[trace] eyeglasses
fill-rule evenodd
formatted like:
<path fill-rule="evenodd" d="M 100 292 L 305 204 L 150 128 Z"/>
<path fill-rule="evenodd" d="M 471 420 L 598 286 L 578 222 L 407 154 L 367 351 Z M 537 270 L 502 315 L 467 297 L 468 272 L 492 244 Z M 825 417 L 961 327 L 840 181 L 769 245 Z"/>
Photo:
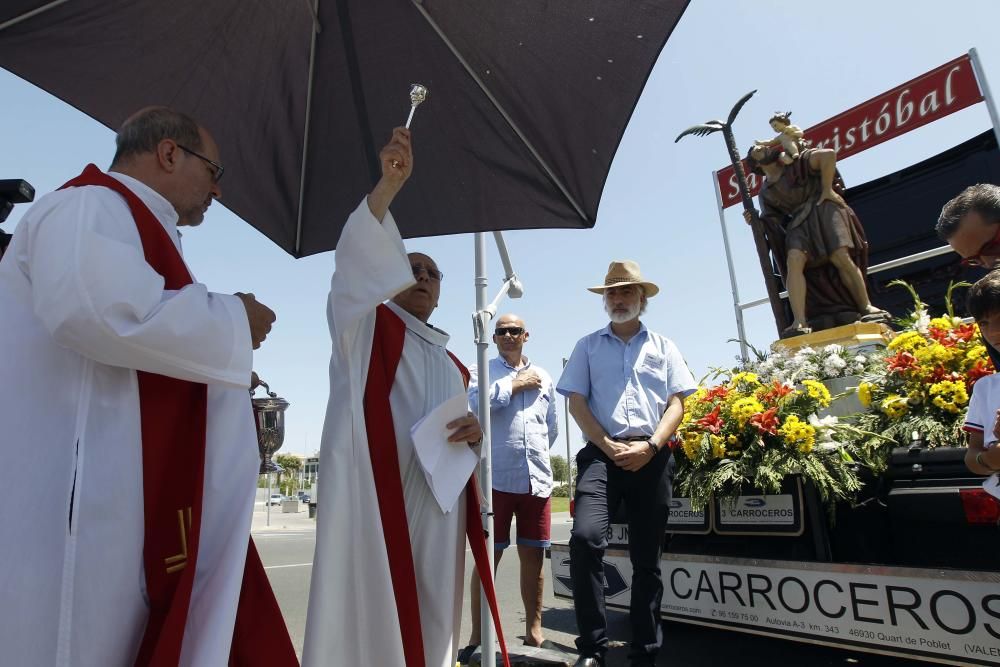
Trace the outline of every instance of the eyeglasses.
<path fill-rule="evenodd" d="M 211 166 L 212 176 L 213 183 L 218 183 L 222 178 L 224 171 L 224 166 L 219 163 L 212 160 L 199 153 L 179 144 L 176 146 L 185 152 L 202 160 Z"/>
<path fill-rule="evenodd" d="M 415 278 L 419 278 L 422 272 L 426 272 L 429 279 L 434 282 L 440 282 L 444 276 L 443 272 L 431 267 L 424 266 L 423 264 L 418 263 L 411 265 L 412 273 Z"/>
<path fill-rule="evenodd" d="M 502 327 L 495 330 L 495 336 L 502 337 L 506 335 L 510 335 L 512 337 L 516 337 L 522 335 L 524 332 L 524 328 L 520 327 Z"/>

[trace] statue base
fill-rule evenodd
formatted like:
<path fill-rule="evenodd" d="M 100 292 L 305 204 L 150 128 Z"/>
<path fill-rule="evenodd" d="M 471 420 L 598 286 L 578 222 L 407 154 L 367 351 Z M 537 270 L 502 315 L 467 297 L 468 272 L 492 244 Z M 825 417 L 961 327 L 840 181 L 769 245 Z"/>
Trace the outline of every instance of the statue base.
<path fill-rule="evenodd" d="M 775 351 L 781 350 L 791 352 L 806 346 L 820 348 L 833 344 L 837 344 L 849 349 L 885 347 L 894 335 L 893 330 L 883 323 L 873 323 L 857 322 L 779 340 L 771 344 L 771 349 Z"/>

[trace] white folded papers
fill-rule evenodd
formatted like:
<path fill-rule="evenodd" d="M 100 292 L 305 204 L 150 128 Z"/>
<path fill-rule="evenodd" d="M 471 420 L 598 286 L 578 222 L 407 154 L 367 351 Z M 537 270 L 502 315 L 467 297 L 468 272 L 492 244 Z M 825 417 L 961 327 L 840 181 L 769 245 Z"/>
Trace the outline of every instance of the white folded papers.
<path fill-rule="evenodd" d="M 479 461 L 479 456 L 465 443 L 452 443 L 447 440 L 452 431 L 446 428 L 447 424 L 456 419 L 466 416 L 468 412 L 467 396 L 462 392 L 441 404 L 420 420 L 410 429 L 418 460 L 424 470 L 425 476 L 435 498 L 444 513 L 451 511 Z"/>

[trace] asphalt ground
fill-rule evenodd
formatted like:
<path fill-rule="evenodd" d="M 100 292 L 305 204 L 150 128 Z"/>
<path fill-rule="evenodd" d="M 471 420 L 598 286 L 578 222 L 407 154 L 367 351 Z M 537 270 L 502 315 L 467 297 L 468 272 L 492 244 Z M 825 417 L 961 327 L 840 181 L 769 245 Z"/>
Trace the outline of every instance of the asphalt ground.
<path fill-rule="evenodd" d="M 665 644 L 656 665 L 676 667 L 703 667 L 719 665 L 746 667 L 833 667 L 838 666 L 891 667 L 924 664 L 914 660 L 869 654 L 678 623 L 664 624 Z M 297 652 L 302 648 L 315 540 L 315 524 L 301 503 L 297 513 L 283 513 L 279 507 L 272 507 L 269 526 L 264 505 L 258 503 L 253 520 L 253 536 L 285 618 L 286 625 Z M 503 556 L 497 575 L 498 601 L 510 651 L 516 651 L 523 641 L 525 616 L 519 590 L 519 563 L 516 549 L 512 548 Z M 546 584 L 543 605 L 543 626 L 546 638 L 568 653 L 575 655 L 575 620 L 571 601 L 555 597 L 552 592 L 550 565 L 546 560 L 545 569 Z M 608 667 L 627 666 L 627 644 L 630 632 L 626 613 L 609 609 L 608 618 L 612 648 L 608 655 Z M 571 525 L 568 513 L 553 514 L 552 525 L 553 541 L 568 541 Z M 467 589 L 460 642 L 463 646 L 469 637 L 469 593 Z M 466 568 L 469 573 L 473 567 L 472 553 L 467 550 Z"/>

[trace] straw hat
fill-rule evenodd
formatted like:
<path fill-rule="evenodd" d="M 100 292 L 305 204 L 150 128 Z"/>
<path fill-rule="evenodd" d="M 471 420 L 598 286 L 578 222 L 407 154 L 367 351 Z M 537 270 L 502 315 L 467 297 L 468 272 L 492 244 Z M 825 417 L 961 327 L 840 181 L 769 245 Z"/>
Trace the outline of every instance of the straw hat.
<path fill-rule="evenodd" d="M 653 297 L 658 293 L 659 289 L 654 283 L 643 280 L 638 263 L 631 260 L 611 261 L 603 286 L 589 287 L 588 290 L 595 293 L 604 293 L 608 288 L 629 285 L 640 285 L 644 288 L 646 297 Z"/>

